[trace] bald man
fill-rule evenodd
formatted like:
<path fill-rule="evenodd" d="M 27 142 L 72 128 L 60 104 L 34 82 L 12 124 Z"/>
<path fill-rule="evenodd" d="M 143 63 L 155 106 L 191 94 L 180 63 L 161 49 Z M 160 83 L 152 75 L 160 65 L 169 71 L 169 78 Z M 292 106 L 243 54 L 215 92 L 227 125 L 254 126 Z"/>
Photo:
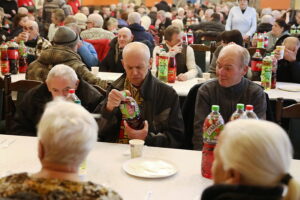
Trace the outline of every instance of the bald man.
<path fill-rule="evenodd" d="M 36 21 L 28 20 L 23 28 L 23 32 L 20 33 L 15 39 L 16 42 L 24 41 L 26 46 L 28 50 L 28 54 L 27 61 L 28 65 L 35 60 L 40 56 L 42 50 L 49 48 L 51 45 L 51 43 L 40 35 L 39 31 L 39 27 Z"/>
<path fill-rule="evenodd" d="M 288 37 L 284 40 L 283 44 L 285 47 L 284 55 L 283 59 L 279 60 L 278 62 L 277 77 L 277 81 L 288 82 L 300 83 L 300 42 L 298 38 L 294 37 Z M 276 55 L 277 59 L 281 56 L 279 56 L 279 51 L 275 50 Z"/>
<path fill-rule="evenodd" d="M 128 44 L 133 41 L 133 36 L 130 29 L 129 29 L 125 27 L 118 30 L 118 36 L 111 41 L 110 45 L 110 49 L 107 55 L 103 60 L 100 66 L 100 71 L 109 72 L 118 72 L 122 73 L 125 72 L 121 61 L 122 59 L 122 52 L 124 47 Z"/>
<path fill-rule="evenodd" d="M 146 145 L 164 147 L 179 148 L 182 146 L 184 138 L 183 121 L 179 104 L 179 99 L 177 93 L 169 86 L 159 81 L 151 75 L 149 68 L 150 68 L 150 53 L 149 49 L 145 44 L 138 42 L 133 42 L 127 45 L 126 45 L 123 51 L 123 65 L 126 73 L 123 74 L 119 79 L 112 83 L 108 91 L 108 95 L 105 101 L 102 105 L 102 109 L 101 111 L 102 117 L 99 123 L 100 135 L 100 141 L 109 142 L 127 143 L 131 139 L 139 139 L 144 140 Z M 124 91 L 129 95 L 133 97 L 138 104 L 141 111 L 141 117 L 143 121 L 143 128 L 140 130 L 136 130 L 132 128 L 125 122 L 119 108 L 120 104 L 125 98 L 123 95 Z"/>
<path fill-rule="evenodd" d="M 267 105 L 264 92 L 260 86 L 243 77 L 247 73 L 250 56 L 247 49 L 235 44 L 231 44 L 222 48 L 219 55 L 216 68 L 217 78 L 211 81 L 205 83 L 199 87 L 197 94 L 195 106 L 194 131 L 193 141 L 194 149 L 199 151 L 202 147 L 202 126 L 206 117 L 211 111 L 211 105 L 220 105 L 220 112 L 225 122 L 228 122 L 232 114 L 236 109 L 236 104 L 240 103 L 254 105 L 254 111 L 259 118 L 265 118 Z"/>

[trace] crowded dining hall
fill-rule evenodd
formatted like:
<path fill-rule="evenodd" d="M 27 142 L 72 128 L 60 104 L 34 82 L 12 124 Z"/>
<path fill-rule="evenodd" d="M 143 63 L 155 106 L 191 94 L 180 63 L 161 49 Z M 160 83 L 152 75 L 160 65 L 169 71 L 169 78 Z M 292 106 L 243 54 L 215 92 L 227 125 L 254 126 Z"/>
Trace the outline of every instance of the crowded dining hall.
<path fill-rule="evenodd" d="M 263 0 L 0 0 L 0 199 L 9 200 L 300 200 L 300 0 L 275 1 Z"/>

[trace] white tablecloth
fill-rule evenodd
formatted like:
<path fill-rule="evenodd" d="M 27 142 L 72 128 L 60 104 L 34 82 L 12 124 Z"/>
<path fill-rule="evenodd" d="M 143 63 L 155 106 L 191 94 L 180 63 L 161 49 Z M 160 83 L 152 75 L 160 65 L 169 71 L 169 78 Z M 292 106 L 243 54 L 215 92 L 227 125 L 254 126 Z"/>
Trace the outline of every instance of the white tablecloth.
<path fill-rule="evenodd" d="M 143 157 L 153 157 L 166 160 L 174 164 L 178 168 L 178 173 L 168 178 L 152 179 L 139 178 L 128 175 L 122 168 L 123 163 L 129 159 L 129 155 L 125 153 L 130 149 L 128 145 L 105 143 L 97 143 L 96 147 L 91 152 L 87 160 L 87 172 L 86 179 L 112 188 L 116 191 L 126 200 L 142 200 L 146 199 L 146 195 L 151 192 L 151 200 L 194 200 L 199 199 L 203 190 L 208 186 L 212 184 L 211 180 L 203 178 L 200 174 L 201 156 L 201 152 L 197 151 L 174 149 L 150 147 L 145 147 L 143 153 Z M 0 135 L 0 176 L 4 176 L 12 173 L 21 172 L 37 172 L 40 168 L 40 164 L 37 155 L 37 138 L 33 137 L 25 137 Z M 300 181 L 300 160 L 293 160 L 291 168 L 291 173 L 296 179 Z M 8 147 L 4 145 L 9 143 Z"/>

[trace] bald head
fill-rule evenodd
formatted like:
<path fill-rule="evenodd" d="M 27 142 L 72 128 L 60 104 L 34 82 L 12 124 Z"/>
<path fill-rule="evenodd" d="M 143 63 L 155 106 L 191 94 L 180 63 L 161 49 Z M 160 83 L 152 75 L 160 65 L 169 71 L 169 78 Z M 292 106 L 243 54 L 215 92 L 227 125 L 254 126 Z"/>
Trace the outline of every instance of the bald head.
<path fill-rule="evenodd" d="M 284 47 L 292 51 L 298 50 L 300 46 L 300 42 L 298 38 L 296 37 L 288 37 L 283 41 L 283 45 L 286 46 Z"/>
<path fill-rule="evenodd" d="M 126 45 L 123 51 L 123 58 L 125 61 L 125 58 L 130 57 L 135 57 L 144 59 L 144 61 L 148 63 L 150 59 L 150 51 L 148 47 L 148 46 L 143 43 L 139 42 L 133 42 L 127 45 Z"/>
<path fill-rule="evenodd" d="M 233 56 L 234 59 L 240 59 L 240 63 L 241 63 L 240 67 L 248 66 L 248 65 L 250 61 L 250 55 L 247 49 L 244 48 L 239 45 L 232 43 L 222 48 L 221 53 L 220 51 L 219 57 L 222 57 Z"/>
<path fill-rule="evenodd" d="M 126 27 L 121 28 L 118 32 L 118 42 L 119 48 L 123 48 L 133 40 L 133 36 L 131 30 Z"/>

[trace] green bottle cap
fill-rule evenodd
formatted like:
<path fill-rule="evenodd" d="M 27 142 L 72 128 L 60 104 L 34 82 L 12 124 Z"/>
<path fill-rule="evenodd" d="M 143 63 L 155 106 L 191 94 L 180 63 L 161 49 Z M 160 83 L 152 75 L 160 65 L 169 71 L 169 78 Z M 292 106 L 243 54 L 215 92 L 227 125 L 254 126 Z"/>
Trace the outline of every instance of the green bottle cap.
<path fill-rule="evenodd" d="M 242 110 L 244 110 L 244 104 L 239 103 L 239 104 L 236 105 L 236 108 Z"/>
<path fill-rule="evenodd" d="M 211 110 L 217 112 L 219 112 L 220 108 L 219 105 L 212 105 Z"/>

